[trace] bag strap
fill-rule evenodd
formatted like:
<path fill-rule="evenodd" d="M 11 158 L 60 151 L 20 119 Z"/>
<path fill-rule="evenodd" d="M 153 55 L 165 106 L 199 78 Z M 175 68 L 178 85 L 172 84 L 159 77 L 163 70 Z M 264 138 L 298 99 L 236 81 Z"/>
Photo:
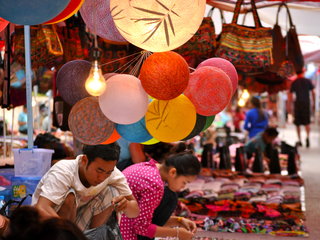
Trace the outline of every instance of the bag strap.
<path fill-rule="evenodd" d="M 219 10 L 220 14 L 221 22 L 222 24 L 226 23 L 226 21 L 224 17 L 223 12 L 221 9 L 217 8 Z M 209 11 L 207 15 L 207 17 L 211 17 L 212 19 L 214 9 L 216 8 L 214 7 L 212 7 Z"/>
<path fill-rule="evenodd" d="M 287 11 L 287 15 L 289 19 L 290 28 L 295 28 L 295 25 L 293 23 L 290 11 L 288 5 L 284 2 L 283 1 L 281 5 L 279 5 L 277 13 L 276 22 L 277 26 L 278 24 L 278 19 L 279 13 L 281 9 L 284 6 L 285 7 Z"/>
<path fill-rule="evenodd" d="M 251 0 L 251 4 L 253 16 L 256 28 L 261 27 L 262 27 L 262 25 L 260 21 L 255 3 L 255 0 Z M 237 23 L 241 8 L 242 3 L 243 5 L 243 0 L 237 0 L 236 6 L 235 8 L 233 17 L 232 22 L 233 24 L 237 24 Z"/>

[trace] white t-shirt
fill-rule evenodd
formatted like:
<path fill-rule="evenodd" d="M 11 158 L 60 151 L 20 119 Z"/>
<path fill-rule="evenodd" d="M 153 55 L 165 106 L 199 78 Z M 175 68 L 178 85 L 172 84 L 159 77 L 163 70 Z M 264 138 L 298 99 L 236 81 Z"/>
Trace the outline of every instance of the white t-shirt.
<path fill-rule="evenodd" d="M 38 202 L 39 196 L 45 197 L 57 205 L 55 210 L 59 209 L 65 198 L 70 189 L 74 189 L 78 206 L 79 208 L 87 203 L 109 185 L 113 186 L 118 190 L 120 195 L 127 196 L 133 194 L 128 185 L 125 177 L 120 170 L 118 170 L 115 166 L 114 170 L 108 178 L 103 182 L 96 186 L 92 186 L 87 189 L 81 182 L 79 176 L 79 166 L 81 159 L 83 155 L 79 155 L 75 160 L 61 160 L 52 166 L 46 174 L 42 178 L 37 186 L 32 198 L 32 206 Z"/>

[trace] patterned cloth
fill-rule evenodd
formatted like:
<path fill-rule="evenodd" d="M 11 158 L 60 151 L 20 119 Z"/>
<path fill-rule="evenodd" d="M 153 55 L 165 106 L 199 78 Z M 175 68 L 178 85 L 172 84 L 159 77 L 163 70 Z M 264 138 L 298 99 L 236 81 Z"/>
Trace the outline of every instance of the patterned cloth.
<path fill-rule="evenodd" d="M 155 159 L 150 161 L 132 165 L 124 170 L 123 173 L 127 179 L 127 181 L 133 194 L 137 201 L 140 209 L 140 215 L 136 218 L 129 218 L 123 215 L 121 219 L 120 226 L 121 233 L 124 240 L 136 240 L 138 235 L 146 236 L 152 239 L 155 235 L 156 229 L 156 225 L 152 224 L 152 220 L 154 211 L 158 206 L 163 196 L 164 190 L 164 183 L 161 178 L 159 171 L 157 168 Z"/>
<path fill-rule="evenodd" d="M 119 195 L 119 192 L 114 187 L 110 186 L 108 186 L 94 198 L 91 200 L 85 205 L 81 207 L 77 210 L 76 219 L 76 223 L 79 228 L 83 230 L 86 229 L 90 229 L 91 219 L 92 221 L 93 215 L 94 216 L 102 212 L 111 206 L 111 202 L 113 198 Z"/>

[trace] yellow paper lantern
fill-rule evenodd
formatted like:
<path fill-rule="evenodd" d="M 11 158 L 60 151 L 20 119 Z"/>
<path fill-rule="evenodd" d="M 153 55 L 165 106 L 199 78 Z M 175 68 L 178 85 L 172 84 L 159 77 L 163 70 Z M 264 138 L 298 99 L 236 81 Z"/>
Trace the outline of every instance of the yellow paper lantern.
<path fill-rule="evenodd" d="M 194 127 L 196 122 L 196 110 L 194 106 L 190 100 L 184 95 L 181 95 L 176 98 L 171 100 L 155 100 L 150 103 L 145 117 L 147 129 L 152 136 L 156 139 L 163 142 L 173 142 L 178 141 L 186 137 L 190 134 Z"/>
<path fill-rule="evenodd" d="M 125 39 L 131 43 L 143 49 L 155 52 L 160 52 L 172 50 L 180 46 L 189 40 L 195 33 L 198 29 L 203 19 L 206 4 L 206 0 L 156 0 L 152 1 L 138 0 L 111 0 L 110 3 L 111 14 L 118 30 Z"/>
<path fill-rule="evenodd" d="M 152 145 L 160 142 L 160 141 L 154 138 L 153 138 L 149 140 L 141 143 L 141 144 L 146 145 Z"/>

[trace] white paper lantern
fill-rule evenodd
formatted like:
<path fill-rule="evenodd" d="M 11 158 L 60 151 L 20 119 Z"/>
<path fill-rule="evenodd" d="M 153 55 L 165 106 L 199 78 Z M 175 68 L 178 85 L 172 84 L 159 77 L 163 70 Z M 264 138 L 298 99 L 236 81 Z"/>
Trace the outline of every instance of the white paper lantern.
<path fill-rule="evenodd" d="M 111 0 L 110 3 L 111 14 L 114 20 L 116 26 L 123 37 L 133 44 L 143 49 L 155 52 L 160 52 L 172 50 L 182 45 L 190 39 L 198 29 L 203 19 L 206 4 L 205 0 L 147 0 Z"/>

